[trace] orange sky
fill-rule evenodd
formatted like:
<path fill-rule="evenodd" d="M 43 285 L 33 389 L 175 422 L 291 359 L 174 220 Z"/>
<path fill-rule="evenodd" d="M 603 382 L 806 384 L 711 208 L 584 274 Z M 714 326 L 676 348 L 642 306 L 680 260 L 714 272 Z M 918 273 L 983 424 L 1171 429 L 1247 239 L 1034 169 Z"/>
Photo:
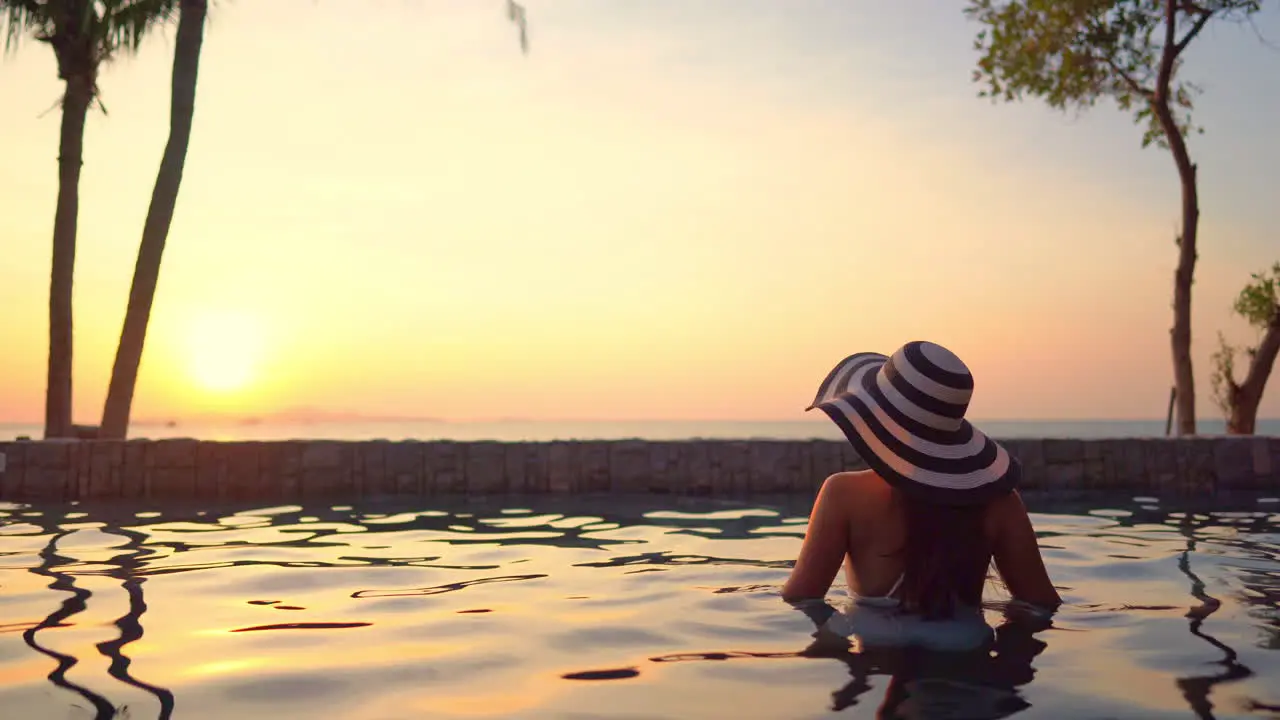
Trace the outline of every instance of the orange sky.
<path fill-rule="evenodd" d="M 846 4 L 821 3 L 529 0 L 533 51 L 523 58 L 500 0 L 379 1 L 359 15 L 335 2 L 215 3 L 203 54 L 193 143 L 164 265 L 135 404 L 135 418 L 164 417 L 212 411 L 263 412 L 294 407 L 453 418 L 797 418 L 830 365 L 854 350 L 890 351 L 909 339 L 941 341 L 966 358 L 978 381 L 971 414 L 981 418 L 1162 417 L 1171 383 L 1168 333 L 1179 194 L 1172 161 L 1164 151 L 1140 149 L 1140 130 L 1108 104 L 1076 118 L 1037 105 L 995 106 L 975 96 L 971 24 L 925 0 Z M 1206 86 L 1199 116 L 1208 133 L 1191 141 L 1202 183 L 1201 263 L 1197 271 L 1194 333 L 1201 418 L 1216 417 L 1207 382 L 1215 333 L 1251 337 L 1226 310 L 1249 275 L 1276 261 L 1280 154 L 1270 122 L 1280 115 L 1280 55 L 1239 27 L 1209 32 L 1186 69 Z M 76 287 L 75 415 L 78 422 L 98 421 L 154 174 L 166 134 L 171 30 L 105 70 L 100 84 L 110 116 L 92 115 L 86 136 Z M 50 237 L 56 188 L 58 112 L 44 114 L 60 94 L 50 50 L 29 42 L 0 61 L 0 124 L 8 140 L 0 177 L 0 308 L 0 422 L 42 417 Z M 1280 11 L 1270 7 L 1257 22 L 1264 34 L 1280 41 Z M 1261 415 L 1280 416 L 1280 391 L 1271 388 Z"/>

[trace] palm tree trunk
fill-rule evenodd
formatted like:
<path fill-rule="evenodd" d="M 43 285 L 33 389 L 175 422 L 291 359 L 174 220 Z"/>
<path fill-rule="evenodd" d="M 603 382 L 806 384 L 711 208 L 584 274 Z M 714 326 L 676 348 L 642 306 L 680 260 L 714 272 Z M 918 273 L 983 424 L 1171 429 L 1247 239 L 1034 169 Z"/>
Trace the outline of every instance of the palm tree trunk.
<path fill-rule="evenodd" d="M 164 249 L 176 206 L 193 124 L 195 96 L 208 0 L 181 0 L 171 80 L 170 134 L 163 155 L 144 227 L 121 335 L 104 409 L 100 432 L 102 438 L 123 439 L 127 434 L 132 402 Z"/>
<path fill-rule="evenodd" d="M 73 288 L 78 212 L 78 187 L 83 159 L 83 141 L 87 114 L 94 95 L 94 84 L 91 78 L 74 75 L 67 78 L 62 107 L 62 119 L 60 132 L 59 185 L 54 226 L 49 302 L 49 343 L 44 434 L 46 438 L 70 437 L 72 433 Z"/>

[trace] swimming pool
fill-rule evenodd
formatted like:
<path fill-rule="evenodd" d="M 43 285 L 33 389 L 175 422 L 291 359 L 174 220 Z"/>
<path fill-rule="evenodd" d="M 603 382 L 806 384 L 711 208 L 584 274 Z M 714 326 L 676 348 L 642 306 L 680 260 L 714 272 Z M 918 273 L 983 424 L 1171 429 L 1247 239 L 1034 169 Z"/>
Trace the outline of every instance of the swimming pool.
<path fill-rule="evenodd" d="M 1240 497 L 1224 507 L 1180 507 L 1141 497 L 1053 505 L 1028 497 L 1051 572 L 1067 603 L 1048 630 L 1006 625 L 991 652 L 949 656 L 869 649 L 814 636 L 815 624 L 776 595 L 802 538 L 809 499 L 542 498 L 433 499 L 430 505 L 164 508 L 0 504 L 0 707 L 5 718 L 567 718 L 785 718 L 852 717 L 1185 718 L 1280 717 L 1280 504 L 1272 498 Z M 1002 624 L 1000 593 L 993 589 L 987 620 Z"/>

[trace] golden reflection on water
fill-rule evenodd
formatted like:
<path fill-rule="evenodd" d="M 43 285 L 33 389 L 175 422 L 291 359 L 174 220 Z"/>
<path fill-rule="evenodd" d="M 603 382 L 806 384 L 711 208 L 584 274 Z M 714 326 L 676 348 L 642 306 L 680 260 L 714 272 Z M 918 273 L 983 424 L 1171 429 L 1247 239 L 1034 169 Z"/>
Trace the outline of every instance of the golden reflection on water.
<path fill-rule="evenodd" d="M 1035 517 L 1044 553 L 1067 604 L 1047 628 L 1006 622 L 999 584 L 990 587 L 988 621 L 1000 628 L 991 651 L 950 656 L 862 647 L 858 641 L 815 632 L 815 622 L 776 597 L 802 536 L 807 507 L 795 500 L 736 502 L 666 498 L 527 498 L 498 501 L 439 500 L 430 506 L 297 506 L 182 509 L 0 506 L 0 704 L 4 717 L 255 718 L 617 718 L 1000 717 L 1274 717 L 1280 690 L 1280 519 L 1271 503 L 1239 499 L 1228 512 L 1164 510 L 1153 497 L 1058 508 Z"/>

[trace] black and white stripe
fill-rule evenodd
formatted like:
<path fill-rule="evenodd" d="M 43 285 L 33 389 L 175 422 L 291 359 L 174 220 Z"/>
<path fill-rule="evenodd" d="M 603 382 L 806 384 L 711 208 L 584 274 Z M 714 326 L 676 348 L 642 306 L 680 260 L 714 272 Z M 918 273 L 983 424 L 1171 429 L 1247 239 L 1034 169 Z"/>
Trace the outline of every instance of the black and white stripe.
<path fill-rule="evenodd" d="M 961 360 L 945 348 L 932 343 L 917 341 L 906 344 L 889 357 L 876 353 L 857 353 L 843 360 L 825 378 L 810 409 L 820 408 L 838 425 L 866 463 L 889 482 L 926 500 L 950 504 L 979 503 L 1015 487 L 1020 477 L 1020 465 L 1007 451 L 964 419 L 974 386 L 972 375 Z"/>

